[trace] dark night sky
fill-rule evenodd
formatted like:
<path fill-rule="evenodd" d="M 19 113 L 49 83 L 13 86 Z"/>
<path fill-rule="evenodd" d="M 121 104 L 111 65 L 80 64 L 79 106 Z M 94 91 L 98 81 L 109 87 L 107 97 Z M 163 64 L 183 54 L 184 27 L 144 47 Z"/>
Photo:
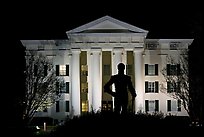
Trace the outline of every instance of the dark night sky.
<path fill-rule="evenodd" d="M 161 2 L 154 2 L 148 3 L 148 1 L 143 2 L 133 1 L 127 1 L 119 2 L 119 0 L 117 4 L 110 3 L 110 1 L 96 1 L 91 3 L 71 2 L 67 1 L 67 2 L 32 3 L 33 2 L 16 4 L 12 8 L 10 4 L 9 7 L 5 12 L 6 14 L 6 25 L 8 26 L 9 32 L 16 40 L 25 39 L 61 39 L 66 38 L 66 31 L 70 30 L 106 15 L 112 16 L 112 17 L 133 25 L 149 31 L 148 38 L 192 38 L 191 32 L 192 28 L 192 21 L 201 13 L 201 9 L 198 3 L 186 2 L 181 4 L 177 2 L 172 1 L 170 2 L 166 1 L 165 3 Z"/>

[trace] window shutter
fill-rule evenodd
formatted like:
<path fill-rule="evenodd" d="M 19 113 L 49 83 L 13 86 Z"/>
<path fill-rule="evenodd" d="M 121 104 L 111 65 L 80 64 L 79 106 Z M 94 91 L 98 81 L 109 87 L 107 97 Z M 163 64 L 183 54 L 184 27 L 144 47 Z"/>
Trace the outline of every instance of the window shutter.
<path fill-rule="evenodd" d="M 166 67 L 167 71 L 167 75 L 170 75 L 170 64 L 167 64 L 167 69 Z"/>
<path fill-rule="evenodd" d="M 157 81 L 155 81 L 155 93 L 158 93 L 159 89 L 159 88 L 158 85 L 159 87 L 159 82 Z"/>
<path fill-rule="evenodd" d="M 150 92 L 148 90 L 148 81 L 145 81 L 145 93 L 146 93 Z"/>
<path fill-rule="evenodd" d="M 66 112 L 69 112 L 69 101 L 66 101 Z"/>
<path fill-rule="evenodd" d="M 171 100 L 167 100 L 167 111 L 171 111 Z"/>
<path fill-rule="evenodd" d="M 145 75 L 148 75 L 148 64 L 145 64 Z"/>
<path fill-rule="evenodd" d="M 178 106 L 177 109 L 178 107 L 177 111 L 181 111 L 181 100 L 178 100 L 177 103 Z"/>
<path fill-rule="evenodd" d="M 38 66 L 36 65 L 34 65 L 34 76 L 35 76 L 39 75 L 37 74 L 38 72 Z"/>
<path fill-rule="evenodd" d="M 48 76 L 47 75 L 48 66 L 46 65 L 44 65 L 44 76 Z"/>
<path fill-rule="evenodd" d="M 159 100 L 155 100 L 155 111 L 159 111 Z"/>
<path fill-rule="evenodd" d="M 171 91 L 171 83 L 169 82 L 167 82 L 167 93 L 170 93 Z"/>
<path fill-rule="evenodd" d="M 145 110 L 146 112 L 149 111 L 149 101 L 147 100 L 145 100 Z"/>
<path fill-rule="evenodd" d="M 37 82 L 34 82 L 34 92 L 37 92 L 38 88 Z"/>
<path fill-rule="evenodd" d="M 60 85 L 59 87 L 59 82 L 56 82 L 56 93 L 58 96 L 59 93 L 60 88 L 59 90 Z"/>
<path fill-rule="evenodd" d="M 180 64 L 177 64 L 177 75 L 180 75 Z"/>
<path fill-rule="evenodd" d="M 56 112 L 57 112 L 61 111 L 59 109 L 59 101 L 56 101 Z"/>
<path fill-rule="evenodd" d="M 180 82 L 177 82 L 176 88 L 176 92 L 179 93 L 181 91 L 180 87 L 181 89 L 180 84 Z"/>
<path fill-rule="evenodd" d="M 56 76 L 59 76 L 59 65 L 56 65 Z"/>
<path fill-rule="evenodd" d="M 69 82 L 66 82 L 66 93 L 69 93 Z"/>
<path fill-rule="evenodd" d="M 69 76 L 69 65 L 66 65 L 66 76 Z"/>
<path fill-rule="evenodd" d="M 155 64 L 155 75 L 158 75 L 158 64 Z"/>

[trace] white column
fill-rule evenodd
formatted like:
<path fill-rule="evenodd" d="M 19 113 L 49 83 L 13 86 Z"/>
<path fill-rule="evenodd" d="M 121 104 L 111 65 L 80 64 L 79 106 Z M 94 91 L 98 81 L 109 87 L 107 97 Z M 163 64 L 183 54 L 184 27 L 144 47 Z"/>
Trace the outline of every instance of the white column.
<path fill-rule="evenodd" d="M 122 64 L 123 62 L 126 66 L 127 64 L 127 51 L 124 49 L 123 48 L 122 55 Z M 125 66 L 124 74 L 126 74 L 126 70 L 127 68 Z"/>
<path fill-rule="evenodd" d="M 92 66 L 91 68 L 92 59 L 91 61 L 92 57 L 92 53 L 90 49 L 88 50 L 87 51 L 87 58 L 88 72 L 87 83 L 88 81 L 88 100 L 89 104 L 88 102 L 89 106 L 89 112 L 93 111 L 92 110 L 92 105 L 93 107 L 92 103 L 93 105 L 92 98 L 92 84 L 93 86 L 92 79 L 92 72 L 91 74 L 92 70 Z"/>
<path fill-rule="evenodd" d="M 99 111 L 97 110 L 101 109 L 101 105 L 102 93 L 102 86 L 101 79 L 100 64 L 101 60 L 100 57 L 101 53 L 101 49 L 92 49 L 91 52 L 92 52 L 91 63 L 91 68 L 92 72 L 90 72 L 92 75 L 92 107 L 94 111 Z"/>
<path fill-rule="evenodd" d="M 143 48 L 135 48 L 134 51 L 134 63 L 135 67 L 134 65 L 135 71 L 135 87 L 137 94 L 136 100 L 135 103 L 136 103 L 135 106 L 135 112 L 142 111 L 143 113 L 144 109 L 144 90 L 143 92 L 144 88 L 143 87 L 144 83 L 143 78 L 142 63 L 143 63 L 142 56 Z"/>
<path fill-rule="evenodd" d="M 114 50 L 113 48 L 112 55 L 112 75 L 114 75 L 118 73 L 117 66 L 117 65 L 123 61 L 122 58 L 122 48 L 115 48 Z"/>
<path fill-rule="evenodd" d="M 72 106 L 71 110 L 73 115 L 80 115 L 81 110 L 80 107 L 81 106 L 80 103 L 80 56 L 79 58 L 80 53 L 80 49 L 72 49 L 71 52 L 72 50 L 71 65 L 71 106 Z"/>
<path fill-rule="evenodd" d="M 112 75 L 114 75 L 118 73 L 117 65 L 123 61 L 122 58 L 122 50 L 124 49 L 120 48 L 114 48 L 112 52 Z M 115 87 L 116 86 L 112 85 L 112 91 L 115 92 Z M 112 97 L 113 103 L 113 110 L 114 108 L 114 97 Z"/>

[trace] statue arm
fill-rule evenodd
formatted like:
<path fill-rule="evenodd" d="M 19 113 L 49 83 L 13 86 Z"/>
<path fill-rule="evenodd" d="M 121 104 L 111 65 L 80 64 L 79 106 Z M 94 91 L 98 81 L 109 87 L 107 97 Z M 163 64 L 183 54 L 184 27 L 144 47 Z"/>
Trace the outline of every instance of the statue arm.
<path fill-rule="evenodd" d="M 136 97 L 137 96 L 135 88 L 134 88 L 130 77 L 129 76 L 128 87 L 130 92 L 133 97 Z"/>
<path fill-rule="evenodd" d="M 113 96 L 115 96 L 115 91 L 114 93 L 110 87 L 114 82 L 114 77 L 112 75 L 110 79 L 104 86 L 104 92 L 106 92 Z"/>

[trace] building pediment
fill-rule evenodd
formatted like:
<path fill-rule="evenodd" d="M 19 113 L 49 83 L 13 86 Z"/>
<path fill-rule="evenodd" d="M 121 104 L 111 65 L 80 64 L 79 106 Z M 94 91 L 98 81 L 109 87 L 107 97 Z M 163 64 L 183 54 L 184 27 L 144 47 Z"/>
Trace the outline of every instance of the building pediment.
<path fill-rule="evenodd" d="M 70 30 L 66 32 L 67 34 L 82 33 L 142 33 L 147 34 L 148 32 L 148 31 L 137 27 L 121 21 L 116 19 L 109 16 L 105 16 L 103 17 L 102 17 L 93 21 L 78 27 L 74 29 Z"/>

